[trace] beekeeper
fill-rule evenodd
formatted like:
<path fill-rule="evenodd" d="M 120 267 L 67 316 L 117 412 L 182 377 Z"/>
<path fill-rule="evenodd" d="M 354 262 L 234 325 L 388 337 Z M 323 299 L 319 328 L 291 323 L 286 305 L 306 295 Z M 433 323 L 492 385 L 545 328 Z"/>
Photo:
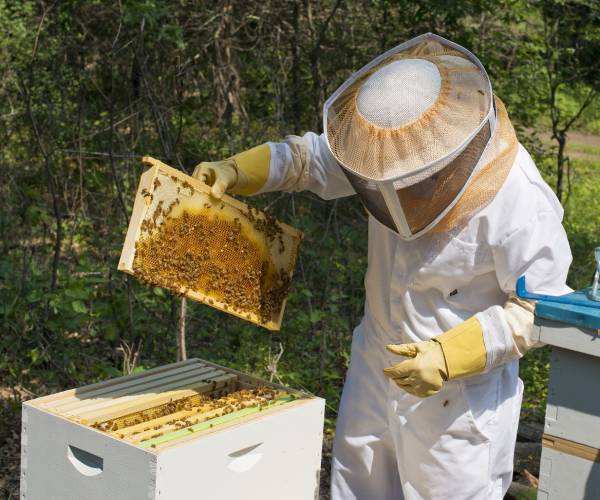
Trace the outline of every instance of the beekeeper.
<path fill-rule="evenodd" d="M 562 222 L 563 209 L 549 187 L 545 184 L 528 153 L 518 142 L 503 103 L 493 95 L 490 80 L 478 59 L 464 48 L 433 34 L 425 34 L 391 49 L 355 73 L 324 104 L 324 133 L 288 137 L 281 143 L 268 143 L 222 161 L 199 164 L 193 175 L 206 180 L 217 198 L 227 191 L 246 195 L 266 192 L 309 190 L 326 199 L 358 194 L 369 214 L 369 249 L 364 318 L 353 334 L 351 360 L 341 401 L 333 450 L 331 489 L 333 499 L 502 499 L 512 480 L 513 456 L 523 389 L 518 373 L 518 359 L 537 342 L 532 337 L 533 305 L 514 296 L 516 278 L 525 275 L 529 289 L 546 294 L 563 294 L 571 255 Z"/>

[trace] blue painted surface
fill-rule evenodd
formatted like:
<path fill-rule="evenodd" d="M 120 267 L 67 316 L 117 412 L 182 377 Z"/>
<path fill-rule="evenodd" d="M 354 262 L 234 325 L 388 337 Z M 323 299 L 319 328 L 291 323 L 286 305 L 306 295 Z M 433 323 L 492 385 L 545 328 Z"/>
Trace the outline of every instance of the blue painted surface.
<path fill-rule="evenodd" d="M 591 301 L 587 296 L 589 289 L 585 289 L 575 292 L 558 296 L 553 296 L 528 292 L 526 289 L 526 285 L 525 276 L 521 276 L 517 281 L 516 286 L 516 293 L 518 297 L 525 299 L 551 302 L 589 307 L 596 307 L 600 308 L 600 302 Z"/>
<path fill-rule="evenodd" d="M 535 312 L 536 316 L 565 323 L 576 326 L 594 330 L 600 329 L 600 302 L 591 300 L 588 296 L 590 288 L 580 290 L 560 296 L 551 296 L 540 294 L 531 293 L 526 290 L 525 281 L 525 276 L 521 276 L 517 281 L 516 292 L 518 297 L 531 300 L 537 300 L 535 308 Z"/>
<path fill-rule="evenodd" d="M 587 298 L 585 299 L 595 305 L 591 307 L 588 306 L 558 303 L 556 302 L 540 301 L 536 303 L 535 310 L 535 314 L 539 317 L 557 321 L 584 328 L 595 330 L 600 329 L 600 310 L 599 303 L 591 301 Z M 585 291 L 579 291 L 568 295 L 581 294 Z"/>

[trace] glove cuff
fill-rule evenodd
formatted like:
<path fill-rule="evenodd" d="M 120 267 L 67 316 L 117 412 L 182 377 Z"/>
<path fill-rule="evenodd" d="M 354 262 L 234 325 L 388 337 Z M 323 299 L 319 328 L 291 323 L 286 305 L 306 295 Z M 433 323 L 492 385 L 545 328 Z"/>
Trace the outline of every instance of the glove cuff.
<path fill-rule="evenodd" d="M 446 363 L 448 380 L 471 375 L 483 372 L 486 366 L 486 361 L 487 355 L 484 341 L 483 332 L 481 325 L 476 317 L 471 318 L 433 339 L 441 345 L 442 350 Z"/>
<path fill-rule="evenodd" d="M 232 157 L 236 164 L 237 176 L 237 181 L 230 191 L 236 194 L 249 195 L 257 193 L 264 185 L 269 177 L 270 165 L 270 146 L 266 143 L 235 155 Z"/>

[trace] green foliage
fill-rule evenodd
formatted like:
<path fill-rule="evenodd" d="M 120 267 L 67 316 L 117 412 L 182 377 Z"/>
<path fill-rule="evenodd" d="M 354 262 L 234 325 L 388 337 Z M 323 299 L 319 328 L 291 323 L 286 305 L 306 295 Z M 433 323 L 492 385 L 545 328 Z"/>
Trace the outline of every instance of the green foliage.
<path fill-rule="evenodd" d="M 174 361 L 179 300 L 160 289 L 146 288 L 115 270 L 141 169 L 140 156 L 149 154 L 188 171 L 201 160 L 217 159 L 255 144 L 305 130 L 319 130 L 322 101 L 354 70 L 389 47 L 421 32 L 434 31 L 466 45 L 481 57 L 524 140 L 549 123 L 544 83 L 544 48 L 540 33 L 541 7 L 537 2 L 507 0 L 396 2 L 249 2 L 129 0 L 121 2 L 81 1 L 44 3 L 0 0 L 0 240 L 3 252 L 0 261 L 0 377 L 3 386 L 24 386 L 39 392 L 81 385 L 121 373 L 130 348 L 139 352 L 136 369 Z M 188 303 L 188 353 L 310 390 L 328 399 L 328 426 L 332 426 L 349 357 L 351 335 L 362 314 L 366 260 L 366 216 L 355 198 L 326 202 L 304 193 L 282 197 L 278 194 L 260 195 L 251 202 L 305 231 L 306 236 L 281 332 L 273 334 L 198 304 Z M 573 287 L 589 283 L 591 248 L 598 244 L 600 201 L 597 160 L 573 162 L 571 194 L 566 203 L 566 226 L 576 258 L 569 279 Z M 527 356 L 521 366 L 527 385 L 526 412 L 539 419 L 547 370 L 547 355 L 542 352 Z M 559 90 L 559 106 L 571 115 L 591 81 L 584 78 Z M 581 118 L 586 129 L 598 131 L 600 111 L 592 105 Z M 550 164 L 540 164 L 549 181 L 553 182 Z M 539 159 L 549 156 L 540 145 Z"/>
<path fill-rule="evenodd" d="M 525 388 L 522 406 L 521 415 L 525 420 L 543 423 L 547 396 L 547 385 L 550 363 L 550 347 L 543 347 L 529 352 L 521 363 L 519 375 L 523 381 Z"/>
<path fill-rule="evenodd" d="M 20 399 L 76 386 L 175 361 L 179 299 L 159 288 L 147 288 L 116 270 L 144 154 L 189 171 L 200 161 L 218 159 L 258 143 L 309 130 L 320 131 L 323 100 L 355 70 L 375 56 L 414 35 L 433 31 L 464 45 L 480 57 L 491 76 L 496 94 L 503 99 L 519 134 L 550 186 L 557 185 L 556 150 L 547 146 L 548 129 L 565 126 L 597 86 L 598 9 L 595 0 L 459 0 L 293 1 L 149 0 L 42 2 L 30 0 L 0 0 L 0 403 L 0 497 L 17 498 L 18 487 Z M 352 331 L 362 316 L 364 296 L 363 279 L 367 261 L 366 217 L 356 198 L 327 202 L 305 193 L 288 195 L 268 194 L 252 198 L 252 203 L 306 232 L 281 332 L 272 333 L 188 300 L 187 353 L 318 394 L 327 399 L 326 436 L 331 438 L 349 356 Z M 568 281 L 574 289 L 589 285 L 593 270 L 592 249 L 600 243 L 600 144 L 589 139 L 578 145 L 569 136 L 564 219 L 574 258 Z M 525 383 L 523 418 L 542 421 L 546 399 L 549 349 L 532 350 L 521 362 L 521 376 Z M 592 100 L 572 127 L 600 135 L 600 105 Z"/>
<path fill-rule="evenodd" d="M 537 498 L 537 488 L 531 487 L 527 492 L 518 494 L 516 498 L 516 500 L 536 500 Z"/>
<path fill-rule="evenodd" d="M 576 289 L 590 286 L 595 268 L 594 248 L 600 245 L 600 161 L 575 160 L 573 167 L 573 172 L 571 180 L 571 192 L 565 205 L 565 220 L 564 224 L 567 231 L 574 259 L 569 274 L 569 285 Z"/>

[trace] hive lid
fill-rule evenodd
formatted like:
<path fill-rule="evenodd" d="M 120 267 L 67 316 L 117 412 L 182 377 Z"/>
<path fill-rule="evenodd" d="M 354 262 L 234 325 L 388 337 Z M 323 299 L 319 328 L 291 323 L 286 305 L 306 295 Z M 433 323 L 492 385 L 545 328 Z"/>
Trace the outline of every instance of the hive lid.
<path fill-rule="evenodd" d="M 588 299 L 589 287 L 566 295 L 574 303 L 562 303 L 558 302 L 541 300 L 536 303 L 535 312 L 536 316 L 576 326 L 593 330 L 600 330 L 600 303 Z"/>
<path fill-rule="evenodd" d="M 250 206 L 226 195 L 220 201 L 211 196 L 209 186 L 151 157 L 144 157 L 144 164 L 151 167 L 141 177 L 129 225 L 118 268 L 151 285 L 164 287 L 174 292 L 247 320 L 271 330 L 279 330 L 302 236 L 301 232 Z"/>

